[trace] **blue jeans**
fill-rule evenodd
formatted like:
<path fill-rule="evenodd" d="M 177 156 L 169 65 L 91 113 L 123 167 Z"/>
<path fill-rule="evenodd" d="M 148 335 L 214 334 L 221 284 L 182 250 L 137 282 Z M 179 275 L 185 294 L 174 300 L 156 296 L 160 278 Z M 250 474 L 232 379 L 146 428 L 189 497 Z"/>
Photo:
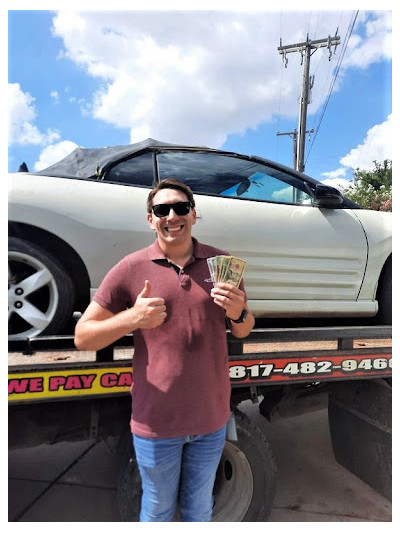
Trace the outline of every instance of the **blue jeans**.
<path fill-rule="evenodd" d="M 160 439 L 139 437 L 133 434 L 133 440 L 139 471 L 141 476 L 143 493 L 140 517 L 140 522 L 168 522 L 173 520 L 177 504 L 179 505 L 180 519 L 184 522 L 210 522 L 212 513 L 213 501 L 212 493 L 217 469 L 225 443 L 226 426 L 212 434 Z"/>

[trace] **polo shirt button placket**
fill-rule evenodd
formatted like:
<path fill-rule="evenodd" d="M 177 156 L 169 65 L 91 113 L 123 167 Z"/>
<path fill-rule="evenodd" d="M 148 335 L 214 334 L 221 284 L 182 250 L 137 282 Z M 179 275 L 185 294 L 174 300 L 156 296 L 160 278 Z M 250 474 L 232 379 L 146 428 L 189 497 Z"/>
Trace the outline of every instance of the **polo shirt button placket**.
<path fill-rule="evenodd" d="M 188 275 L 186 274 L 185 273 L 184 269 L 181 269 L 179 273 L 179 279 L 181 288 L 182 287 L 188 287 L 190 284 L 190 279 Z"/>

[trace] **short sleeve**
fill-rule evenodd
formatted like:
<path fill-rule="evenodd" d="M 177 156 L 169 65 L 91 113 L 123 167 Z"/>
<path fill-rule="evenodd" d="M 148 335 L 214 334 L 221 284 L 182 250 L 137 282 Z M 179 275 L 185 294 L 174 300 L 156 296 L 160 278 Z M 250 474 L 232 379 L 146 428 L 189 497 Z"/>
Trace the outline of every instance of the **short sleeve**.
<path fill-rule="evenodd" d="M 97 303 L 111 312 L 116 314 L 132 306 L 131 282 L 130 267 L 128 258 L 124 258 L 108 272 L 95 294 L 93 298 Z"/>

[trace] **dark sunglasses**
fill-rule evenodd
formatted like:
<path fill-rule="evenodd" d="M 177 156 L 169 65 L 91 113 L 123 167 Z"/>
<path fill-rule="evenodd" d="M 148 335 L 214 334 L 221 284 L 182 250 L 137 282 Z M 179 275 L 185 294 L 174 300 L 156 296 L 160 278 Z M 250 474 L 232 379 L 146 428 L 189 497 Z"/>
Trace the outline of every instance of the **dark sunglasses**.
<path fill-rule="evenodd" d="M 192 207 L 190 202 L 176 202 L 178 203 L 166 204 L 157 204 L 152 206 L 152 210 L 155 215 L 160 218 L 168 216 L 172 207 L 177 216 L 182 216 L 187 215 Z"/>

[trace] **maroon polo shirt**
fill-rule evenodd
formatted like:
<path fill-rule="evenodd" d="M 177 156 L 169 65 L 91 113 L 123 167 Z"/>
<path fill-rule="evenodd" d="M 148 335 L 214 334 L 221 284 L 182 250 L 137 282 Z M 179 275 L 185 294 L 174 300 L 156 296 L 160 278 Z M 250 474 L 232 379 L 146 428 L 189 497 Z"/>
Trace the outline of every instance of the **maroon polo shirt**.
<path fill-rule="evenodd" d="M 213 286 L 207 264 L 206 258 L 228 253 L 221 250 L 201 244 L 193 238 L 194 247 L 193 256 L 178 273 L 161 250 L 157 241 L 152 245 L 125 257 L 108 273 L 94 297 L 97 303 L 115 314 L 134 304 L 139 293 L 143 290 L 146 278 L 150 281 L 151 289 L 150 297 L 160 297 L 165 299 L 167 318 L 163 324 L 153 329 L 140 329 L 133 332 L 134 344 L 131 431 L 139 436 L 163 438 L 210 433 L 219 429 L 226 423 L 230 415 L 230 387 L 225 318 L 225 311 L 214 303 L 210 293 Z"/>

